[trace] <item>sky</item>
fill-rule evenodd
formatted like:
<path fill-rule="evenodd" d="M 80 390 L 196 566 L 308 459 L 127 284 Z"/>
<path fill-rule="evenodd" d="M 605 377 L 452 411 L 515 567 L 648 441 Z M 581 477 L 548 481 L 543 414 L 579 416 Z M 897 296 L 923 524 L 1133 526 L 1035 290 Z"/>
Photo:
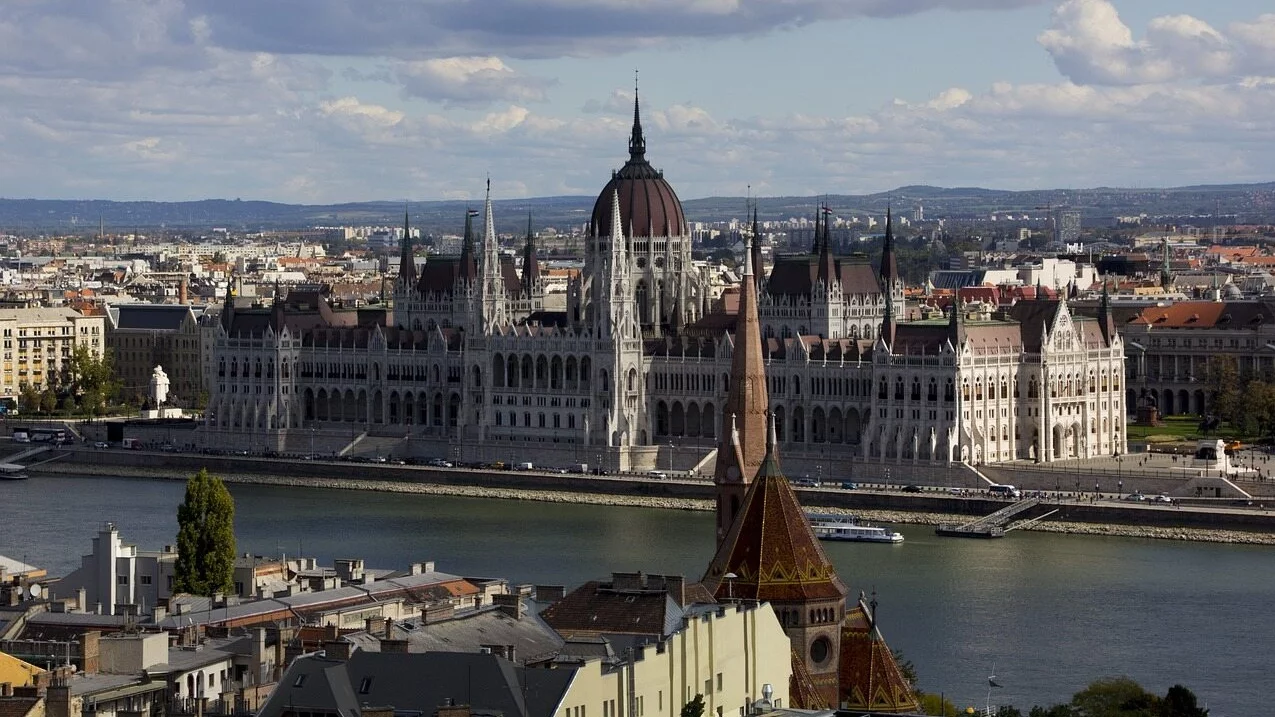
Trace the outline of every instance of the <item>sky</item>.
<path fill-rule="evenodd" d="M 0 19 L 0 196 L 17 198 L 151 200 L 238 198 L 300 203 L 479 198 L 490 175 L 495 198 L 596 194 L 626 158 L 636 70 L 649 155 L 682 198 L 870 193 L 913 184 L 1021 189 L 1249 182 L 1275 180 L 1275 13 L 1268 0 L 272 0 L 5 0 Z"/>

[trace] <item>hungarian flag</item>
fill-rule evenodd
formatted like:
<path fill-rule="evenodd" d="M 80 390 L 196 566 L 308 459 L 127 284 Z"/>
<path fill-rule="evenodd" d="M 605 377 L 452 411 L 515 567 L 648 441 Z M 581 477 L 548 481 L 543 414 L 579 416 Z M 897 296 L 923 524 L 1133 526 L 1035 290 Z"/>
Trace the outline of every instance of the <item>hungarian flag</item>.
<path fill-rule="evenodd" d="M 995 676 L 989 676 L 988 681 L 990 687 L 997 688 L 1003 688 L 1003 686 L 999 684 L 995 681 Z"/>
<path fill-rule="evenodd" d="M 469 209 L 468 212 L 468 216 L 472 217 L 476 217 L 479 215 L 479 211 L 474 209 Z"/>

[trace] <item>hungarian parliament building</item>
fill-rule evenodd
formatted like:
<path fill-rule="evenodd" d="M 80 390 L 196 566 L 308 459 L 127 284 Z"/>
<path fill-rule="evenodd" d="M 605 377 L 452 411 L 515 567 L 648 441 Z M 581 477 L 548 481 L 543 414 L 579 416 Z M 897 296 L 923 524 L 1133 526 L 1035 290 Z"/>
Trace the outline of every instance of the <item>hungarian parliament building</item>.
<path fill-rule="evenodd" d="M 692 261 L 691 232 L 674 189 L 646 158 L 646 142 L 636 101 L 628 159 L 599 193 L 590 220 L 583 268 L 568 286 L 565 309 L 546 307 L 546 285 L 530 230 L 517 258 L 501 250 L 489 195 L 482 216 L 467 216 L 460 256 L 431 256 L 419 265 L 405 231 L 391 310 L 336 311 L 318 288 L 297 288 L 266 306 L 241 307 L 228 295 L 211 355 L 209 406 L 202 431 L 207 444 L 298 453 L 339 450 L 356 440 L 381 443 L 396 454 L 643 471 L 708 466 L 720 437 L 731 435 L 732 417 L 725 414 L 735 319 L 727 301 L 710 297 L 707 270 Z M 749 243 L 763 337 L 770 407 L 790 473 L 842 464 L 946 466 L 1107 456 L 1125 452 L 1124 350 L 1104 300 L 1097 319 L 1074 316 L 1065 300 L 1021 300 L 1009 308 L 954 304 L 945 313 L 908 316 L 889 223 L 878 268 L 862 257 L 835 255 L 826 219 L 809 254 L 777 255 L 763 272 L 760 240 Z"/>

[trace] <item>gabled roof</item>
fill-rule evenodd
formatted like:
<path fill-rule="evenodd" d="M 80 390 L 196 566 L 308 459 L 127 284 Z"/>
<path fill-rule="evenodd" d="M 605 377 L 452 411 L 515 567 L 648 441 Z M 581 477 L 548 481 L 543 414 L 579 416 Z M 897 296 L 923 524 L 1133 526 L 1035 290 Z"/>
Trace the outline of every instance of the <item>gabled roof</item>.
<path fill-rule="evenodd" d="M 848 610 L 842 626 L 839 678 L 842 708 L 849 710 L 894 713 L 912 712 L 920 708 L 917 700 L 901 671 L 891 651 L 876 627 L 872 610 L 861 597 L 857 606 Z"/>
<path fill-rule="evenodd" d="M 780 469 L 775 449 L 771 446 L 756 477 L 745 495 L 740 511 L 713 559 L 703 581 L 719 601 L 729 598 L 781 603 L 844 598 L 846 589 L 815 536 L 792 488 Z M 733 573 L 736 577 L 727 579 L 725 575 Z"/>
<path fill-rule="evenodd" d="M 1263 325 L 1275 324 L 1275 305 L 1261 301 L 1188 301 L 1174 303 L 1167 306 L 1153 306 L 1144 308 L 1130 323 L 1136 326 L 1149 326 L 1153 328 L 1198 329 L 1244 329 L 1255 330 Z"/>
<path fill-rule="evenodd" d="M 195 318 L 191 308 L 185 305 L 143 304 L 126 304 L 109 307 L 109 315 L 116 330 L 140 330 L 176 332 L 180 330 L 187 317 Z"/>
<path fill-rule="evenodd" d="M 667 590 L 616 590 L 611 583 L 591 580 L 572 591 L 543 611 L 540 616 L 547 624 L 569 639 L 584 636 L 615 634 L 648 635 L 654 637 L 664 637 L 680 629 L 683 611 Z"/>
<path fill-rule="evenodd" d="M 468 705 L 474 713 L 499 714 L 508 717 L 547 717 L 553 714 L 574 678 L 576 670 L 565 666 L 557 669 L 521 668 L 496 655 L 446 652 L 414 653 L 384 653 L 357 651 L 345 662 L 314 656 L 300 658 L 291 665 L 258 716 L 279 717 L 285 712 L 299 710 L 335 712 L 343 717 L 357 717 L 365 705 L 392 706 L 397 714 L 414 712 L 429 715 L 449 701 L 457 705 Z"/>
<path fill-rule="evenodd" d="M 820 267 L 818 254 L 806 255 L 780 255 L 775 257 L 774 263 L 765 285 L 767 293 L 773 296 L 809 296 L 818 278 Z M 879 294 L 881 290 L 876 272 L 866 258 L 852 257 L 835 258 L 836 275 L 840 281 L 844 294 Z"/>

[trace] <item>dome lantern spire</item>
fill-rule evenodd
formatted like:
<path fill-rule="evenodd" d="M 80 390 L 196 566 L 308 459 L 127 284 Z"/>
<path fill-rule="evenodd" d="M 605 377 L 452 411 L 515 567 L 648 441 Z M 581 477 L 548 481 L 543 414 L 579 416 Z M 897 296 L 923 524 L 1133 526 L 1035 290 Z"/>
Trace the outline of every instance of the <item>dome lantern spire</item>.
<path fill-rule="evenodd" d="M 634 118 L 631 136 L 629 141 L 630 161 L 645 161 L 645 141 L 640 119 L 640 106 L 638 93 L 637 74 L 635 70 L 634 113 Z"/>

